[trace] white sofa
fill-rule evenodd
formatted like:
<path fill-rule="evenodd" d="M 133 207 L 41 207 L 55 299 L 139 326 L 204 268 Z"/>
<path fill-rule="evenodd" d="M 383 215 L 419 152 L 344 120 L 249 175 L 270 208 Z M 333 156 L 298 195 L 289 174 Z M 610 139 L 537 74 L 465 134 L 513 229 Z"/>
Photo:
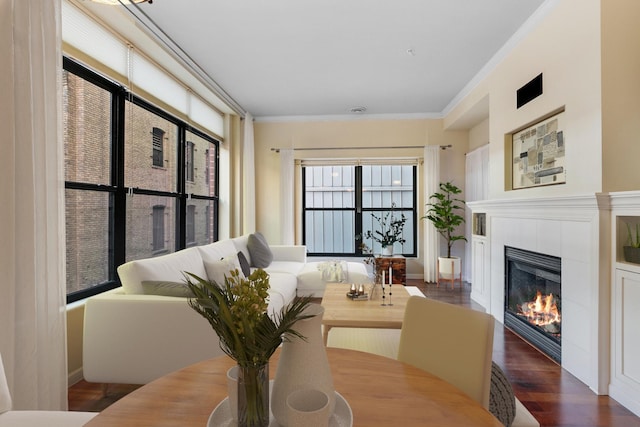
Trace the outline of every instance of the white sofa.
<path fill-rule="evenodd" d="M 251 257 L 247 247 L 248 235 L 207 245 L 189 248 L 163 256 L 128 262 L 117 268 L 122 287 L 87 299 L 85 305 L 83 344 L 83 374 L 86 381 L 104 383 L 144 384 L 168 373 L 204 359 L 222 355 L 217 336 L 207 321 L 188 306 L 187 299 L 183 297 L 144 294 L 143 282 L 151 281 L 184 282 L 184 272 L 189 272 L 204 278 L 212 278 L 207 275 L 207 268 L 220 259 L 232 256 L 241 251 L 251 264 Z M 269 246 L 274 260 L 264 269 L 270 274 L 269 312 L 277 311 L 291 302 L 298 295 L 322 296 L 326 283 L 326 263 L 307 262 L 305 246 L 280 246 Z M 365 267 L 361 262 L 341 263 L 343 268 L 340 275 L 333 274 L 332 279 L 340 279 L 348 283 L 371 283 Z"/>

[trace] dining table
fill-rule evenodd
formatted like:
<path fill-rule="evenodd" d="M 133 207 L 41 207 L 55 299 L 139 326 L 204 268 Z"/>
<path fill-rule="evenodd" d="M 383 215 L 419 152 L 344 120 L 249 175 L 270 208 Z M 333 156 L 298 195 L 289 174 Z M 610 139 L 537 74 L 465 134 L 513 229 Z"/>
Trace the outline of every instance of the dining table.
<path fill-rule="evenodd" d="M 411 365 L 389 358 L 365 352 L 327 347 L 326 351 L 336 392 L 340 394 L 351 409 L 353 426 L 373 427 L 378 426 L 483 426 L 498 426 L 502 425 L 489 411 L 456 387 L 434 375 Z M 226 355 L 199 362 L 161 377 L 135 390 L 106 408 L 85 426 L 134 427 L 154 426 L 207 427 L 209 418 L 217 405 L 227 397 L 226 371 L 237 363 Z M 269 370 L 271 378 L 275 377 L 280 349 L 270 359 Z"/>

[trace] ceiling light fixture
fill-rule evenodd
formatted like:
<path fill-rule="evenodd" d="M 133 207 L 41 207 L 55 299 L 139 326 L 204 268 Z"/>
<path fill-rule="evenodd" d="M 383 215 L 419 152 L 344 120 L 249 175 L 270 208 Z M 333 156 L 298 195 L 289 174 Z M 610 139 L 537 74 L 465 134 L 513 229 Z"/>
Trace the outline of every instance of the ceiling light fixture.
<path fill-rule="evenodd" d="M 352 113 L 362 113 L 366 112 L 367 108 L 363 106 L 354 106 L 356 107 L 352 107 L 348 110 Z"/>
<path fill-rule="evenodd" d="M 118 5 L 122 4 L 141 3 L 148 2 L 149 4 L 153 3 L 153 0 L 91 0 L 94 2 L 100 3 L 108 5 Z"/>

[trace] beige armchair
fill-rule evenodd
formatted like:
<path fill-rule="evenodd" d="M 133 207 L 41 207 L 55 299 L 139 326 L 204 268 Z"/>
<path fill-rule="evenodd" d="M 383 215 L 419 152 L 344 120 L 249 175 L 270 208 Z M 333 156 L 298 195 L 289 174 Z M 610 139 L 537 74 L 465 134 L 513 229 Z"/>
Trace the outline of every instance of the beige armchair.
<path fill-rule="evenodd" d="M 84 412 L 60 411 L 30 410 L 11 410 L 12 406 L 12 401 L 7 382 L 1 355 L 0 356 L 0 427 L 79 427 L 84 425 L 98 413 Z"/>
<path fill-rule="evenodd" d="M 413 295 L 408 301 L 402 328 L 398 353 L 398 360 L 428 371 L 456 386 L 488 409 L 489 405 L 494 328 L 494 318 L 489 314 Z"/>

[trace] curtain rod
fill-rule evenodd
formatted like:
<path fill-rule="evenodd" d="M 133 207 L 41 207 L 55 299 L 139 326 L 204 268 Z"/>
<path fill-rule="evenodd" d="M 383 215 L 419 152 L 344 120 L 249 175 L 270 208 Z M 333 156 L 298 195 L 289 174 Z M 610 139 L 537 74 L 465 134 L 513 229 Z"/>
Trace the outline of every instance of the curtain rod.
<path fill-rule="evenodd" d="M 327 150 L 346 150 L 369 149 L 367 150 L 376 149 L 403 149 L 424 148 L 424 145 L 409 145 L 407 146 L 393 146 L 371 147 L 318 147 L 296 148 L 292 148 L 292 150 L 297 151 L 304 151 Z M 449 145 L 440 145 L 440 148 L 443 150 L 453 147 L 450 143 Z M 272 151 L 279 153 L 282 148 L 271 148 L 271 152 Z"/>

